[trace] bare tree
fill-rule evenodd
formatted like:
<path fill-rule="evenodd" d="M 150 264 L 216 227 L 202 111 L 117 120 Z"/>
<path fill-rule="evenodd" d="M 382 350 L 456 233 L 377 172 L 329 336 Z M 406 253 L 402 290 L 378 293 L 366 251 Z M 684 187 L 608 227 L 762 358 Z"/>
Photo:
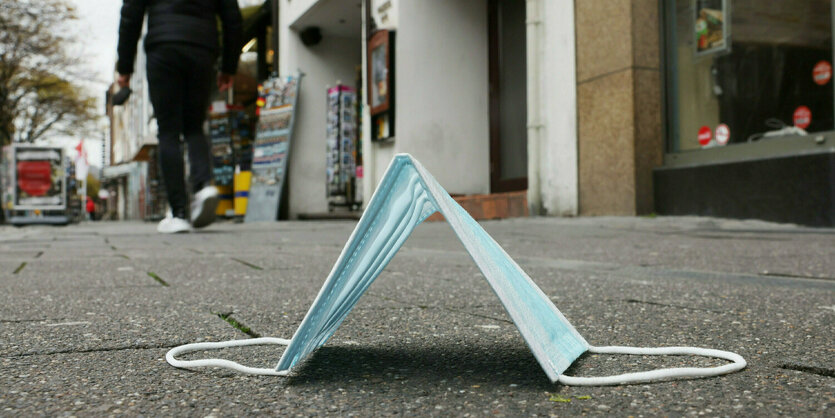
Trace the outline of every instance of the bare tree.
<path fill-rule="evenodd" d="M 66 23 L 77 19 L 74 9 L 64 0 L 14 0 L 0 2 L 0 145 L 16 142 L 31 142 L 49 133 L 72 135 L 87 132 L 95 119 L 95 99 L 87 95 L 78 83 L 86 78 L 81 69 L 81 58 L 74 54 L 72 32 Z"/>

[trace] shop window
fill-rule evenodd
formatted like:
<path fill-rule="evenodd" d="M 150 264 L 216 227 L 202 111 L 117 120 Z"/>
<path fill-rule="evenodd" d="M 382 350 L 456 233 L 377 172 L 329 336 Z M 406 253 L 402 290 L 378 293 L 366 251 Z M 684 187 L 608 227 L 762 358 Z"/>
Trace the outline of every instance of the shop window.
<path fill-rule="evenodd" d="M 664 2 L 667 80 L 668 151 L 676 152 L 696 150 L 778 139 L 785 140 L 833 130 L 832 29 L 832 0 L 669 0 Z"/>

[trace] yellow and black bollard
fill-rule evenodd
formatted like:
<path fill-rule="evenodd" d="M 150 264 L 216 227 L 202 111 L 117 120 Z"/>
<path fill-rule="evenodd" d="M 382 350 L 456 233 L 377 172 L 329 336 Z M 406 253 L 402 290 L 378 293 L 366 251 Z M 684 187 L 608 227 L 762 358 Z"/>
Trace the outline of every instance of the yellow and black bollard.
<path fill-rule="evenodd" d="M 242 218 L 246 213 L 251 180 L 252 171 L 241 171 L 236 173 L 234 179 L 234 213 L 236 217 Z"/>
<path fill-rule="evenodd" d="M 219 192 L 220 200 L 217 207 L 216 214 L 219 216 L 229 217 L 234 213 L 233 206 L 233 188 L 230 184 L 229 186 L 216 186 Z"/>

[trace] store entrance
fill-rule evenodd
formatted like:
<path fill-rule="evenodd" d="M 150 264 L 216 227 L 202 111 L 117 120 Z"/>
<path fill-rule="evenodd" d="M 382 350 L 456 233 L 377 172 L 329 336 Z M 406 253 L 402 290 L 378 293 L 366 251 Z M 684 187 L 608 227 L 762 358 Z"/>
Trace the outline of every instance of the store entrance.
<path fill-rule="evenodd" d="M 525 2 L 514 0 L 488 0 L 489 48 L 490 154 L 491 193 L 507 192 L 527 189 L 527 87 Z"/>

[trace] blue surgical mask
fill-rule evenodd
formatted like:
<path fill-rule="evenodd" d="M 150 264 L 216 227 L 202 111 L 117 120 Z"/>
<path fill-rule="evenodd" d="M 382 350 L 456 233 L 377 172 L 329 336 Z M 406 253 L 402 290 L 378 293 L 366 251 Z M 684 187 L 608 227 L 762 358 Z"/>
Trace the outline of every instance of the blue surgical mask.
<path fill-rule="evenodd" d="M 551 381 L 579 385 L 613 384 L 680 376 L 706 376 L 738 370 L 745 366 L 744 360 L 736 354 L 712 350 L 683 348 L 639 349 L 641 354 L 695 354 L 725 358 L 735 362 L 723 368 L 671 369 L 602 378 L 582 378 L 562 375 L 572 362 L 587 351 L 624 353 L 624 347 L 591 347 L 535 283 L 462 207 L 451 197 L 419 162 L 407 154 L 399 154 L 394 158 L 360 220 L 319 293 L 279 361 L 275 370 L 262 373 L 283 375 L 330 338 L 371 284 L 379 275 L 418 224 L 435 212 L 442 214 L 469 253 L 500 300 L 541 366 Z M 167 355 L 170 364 L 180 367 L 197 366 L 174 358 L 177 353 L 199 349 L 179 346 Z M 246 369 L 242 367 L 231 367 L 249 373 L 257 373 L 266 369 Z M 229 367 L 229 361 L 222 364 L 199 364 Z M 260 343 L 287 343 L 267 339 Z M 213 348 L 203 344 L 200 349 Z"/>

